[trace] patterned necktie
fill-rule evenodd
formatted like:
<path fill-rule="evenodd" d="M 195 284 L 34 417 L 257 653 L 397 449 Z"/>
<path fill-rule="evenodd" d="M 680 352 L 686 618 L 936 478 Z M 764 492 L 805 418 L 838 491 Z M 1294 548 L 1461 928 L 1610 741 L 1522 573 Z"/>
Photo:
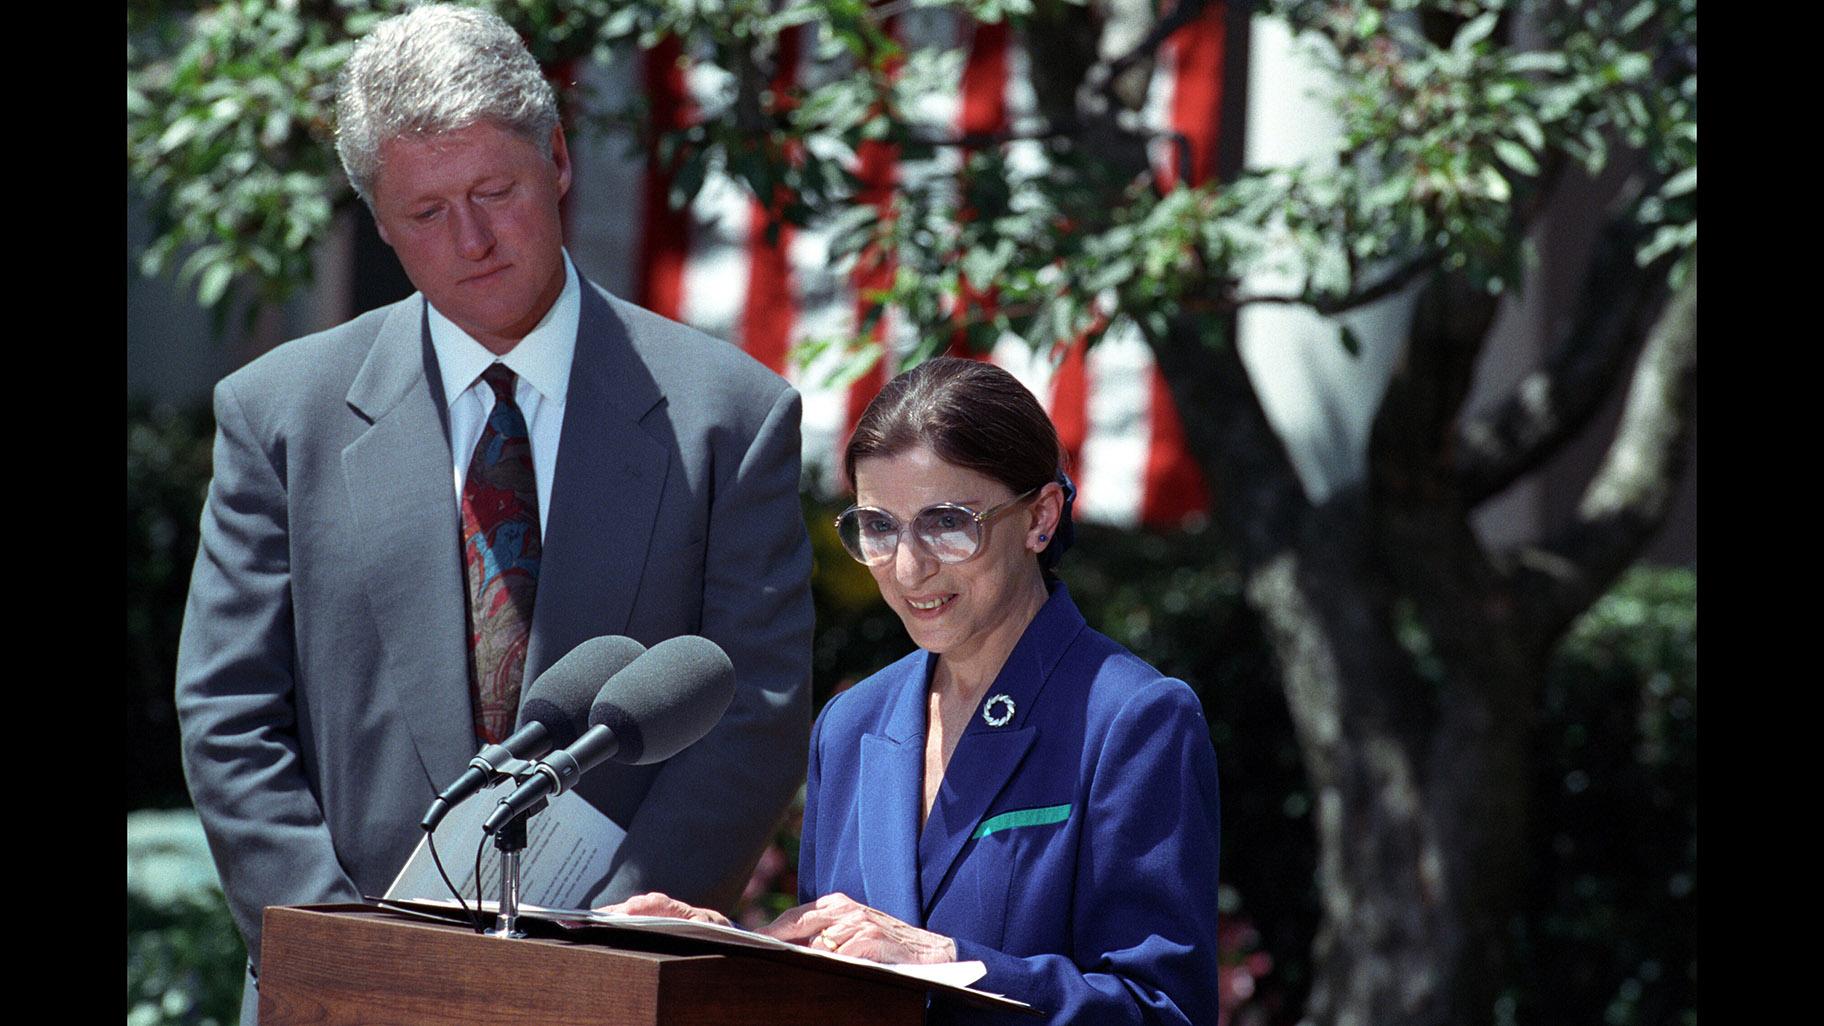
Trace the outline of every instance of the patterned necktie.
<path fill-rule="evenodd" d="M 497 362 L 484 371 L 481 379 L 492 388 L 496 400 L 478 441 L 463 486 L 461 504 L 464 557 L 468 589 L 472 699 L 476 736 L 484 743 L 498 743 L 511 732 L 517 712 L 542 549 L 535 477 L 526 422 L 514 398 L 515 373 Z"/>

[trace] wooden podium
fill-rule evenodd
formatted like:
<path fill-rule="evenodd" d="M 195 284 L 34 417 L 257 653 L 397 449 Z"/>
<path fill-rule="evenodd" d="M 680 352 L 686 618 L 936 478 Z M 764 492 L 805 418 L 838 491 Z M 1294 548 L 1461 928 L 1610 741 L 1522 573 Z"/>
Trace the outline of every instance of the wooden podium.
<path fill-rule="evenodd" d="M 409 917 L 367 905 L 269 907 L 265 913 L 259 1009 L 262 1026 L 293 1024 L 526 1024 L 626 1026 L 743 1026 L 776 1023 L 918 1024 L 925 1018 L 926 993 L 917 980 L 876 978 L 737 953 L 631 950 L 557 937 L 506 940 L 477 934 L 461 926 Z"/>

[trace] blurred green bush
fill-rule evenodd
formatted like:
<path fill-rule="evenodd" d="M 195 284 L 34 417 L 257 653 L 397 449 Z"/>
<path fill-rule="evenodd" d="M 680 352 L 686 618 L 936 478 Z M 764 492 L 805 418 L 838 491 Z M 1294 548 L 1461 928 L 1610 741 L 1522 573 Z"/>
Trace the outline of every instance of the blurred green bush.
<path fill-rule="evenodd" d="M 1696 701 L 1695 572 L 1642 568 L 1630 572 L 1570 632 L 1543 687 L 1538 722 L 1528 902 L 1510 925 L 1517 973 L 1492 1018 L 1497 1022 L 1604 1022 L 1615 1026 L 1696 1021 Z M 1230 555 L 1211 529 L 1156 534 L 1079 524 L 1077 544 L 1061 569 L 1089 622 L 1198 691 L 1203 702 L 1223 775 L 1225 994 L 1231 1024 L 1291 1022 L 1302 1008 L 1317 917 L 1312 805 L 1278 679 Z M 178 806 L 186 801 L 171 707 L 176 641 L 208 470 L 211 423 L 207 410 L 176 411 L 139 404 L 129 406 L 128 808 Z M 216 891 L 200 887 L 152 899 L 131 885 L 135 829 L 129 815 L 128 987 L 134 1023 L 232 1021 L 241 978 L 240 942 Z M 908 651 L 911 644 L 864 569 L 843 554 L 831 524 L 841 505 L 804 501 L 814 552 L 814 693 L 816 704 Z M 760 923 L 795 901 L 798 809 L 793 809 L 756 871 L 739 914 Z"/>
<path fill-rule="evenodd" d="M 1636 568 L 1576 624 L 1554 661 L 1538 713 L 1528 906 L 1515 918 L 1512 931 L 1521 973 L 1502 1002 L 1511 1022 L 1602 1022 L 1612 1026 L 1697 1023 L 1697 658 L 1696 571 Z"/>
<path fill-rule="evenodd" d="M 187 409 L 129 401 L 127 413 L 127 712 L 129 743 L 125 777 L 126 809 L 175 807 L 189 804 L 180 764 L 173 695 L 176 651 L 191 569 L 198 543 L 199 517 L 210 475 L 213 417 L 207 406 Z"/>
<path fill-rule="evenodd" d="M 127 813 L 127 1026 L 231 1026 L 238 1022 L 246 950 L 228 911 L 200 826 L 190 810 L 145 810 Z"/>

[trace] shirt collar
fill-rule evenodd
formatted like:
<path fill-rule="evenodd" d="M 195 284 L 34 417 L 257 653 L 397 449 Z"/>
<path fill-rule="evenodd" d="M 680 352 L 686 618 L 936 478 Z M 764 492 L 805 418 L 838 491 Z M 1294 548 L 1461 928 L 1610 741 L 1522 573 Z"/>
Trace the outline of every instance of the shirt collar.
<path fill-rule="evenodd" d="M 452 405 L 492 363 L 500 361 L 540 394 L 541 398 L 562 405 L 565 401 L 580 319 L 581 300 L 579 278 L 566 250 L 564 255 L 565 281 L 561 294 L 538 324 L 507 354 L 497 357 L 427 302 L 427 318 L 447 404 Z"/>

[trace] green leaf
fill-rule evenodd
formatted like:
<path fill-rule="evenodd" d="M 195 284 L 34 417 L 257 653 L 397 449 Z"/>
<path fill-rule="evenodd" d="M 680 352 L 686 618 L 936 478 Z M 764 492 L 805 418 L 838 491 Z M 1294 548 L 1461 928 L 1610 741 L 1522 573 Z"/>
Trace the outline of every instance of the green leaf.
<path fill-rule="evenodd" d="M 1482 192 L 1494 201 L 1504 203 L 1511 198 L 1511 186 L 1506 177 L 1493 167 L 1483 167 L 1480 181 Z"/>
<path fill-rule="evenodd" d="M 1658 5 L 1654 0 L 1643 0 L 1624 15 L 1617 25 L 1621 34 L 1631 34 L 1647 22 L 1656 12 Z"/>
<path fill-rule="evenodd" d="M 1510 167 L 1529 177 L 1539 174 L 1539 166 L 1532 153 L 1524 146 L 1511 140 L 1498 139 L 1494 142 L 1493 147 L 1498 157 Z"/>
<path fill-rule="evenodd" d="M 207 308 L 215 307 L 224 295 L 232 278 L 232 266 L 226 263 L 212 263 L 202 274 L 197 293 L 199 304 Z"/>
<path fill-rule="evenodd" d="M 1130 258 L 1118 258 L 1092 270 L 1083 285 L 1085 292 L 1098 293 L 1105 289 L 1118 287 L 1126 283 L 1133 277 L 1137 268 L 1134 260 Z M 1149 272 L 1153 269 L 1149 259 Z"/>
<path fill-rule="evenodd" d="M 1661 226 L 1649 241 L 1636 252 L 1636 261 L 1639 266 L 1646 266 L 1666 253 L 1695 246 L 1698 228 L 1694 221 L 1682 224 Z"/>
<path fill-rule="evenodd" d="M 1537 151 L 1543 150 L 1545 146 L 1545 136 L 1537 120 L 1527 116 L 1522 116 L 1514 119 L 1510 126 L 1514 132 L 1529 149 Z"/>
<path fill-rule="evenodd" d="M 1669 197 L 1675 197 L 1694 192 L 1697 187 L 1697 168 L 1693 166 L 1685 169 L 1667 181 L 1661 190 L 1662 195 Z"/>
<path fill-rule="evenodd" d="M 1515 55 L 1507 63 L 1508 70 L 1519 73 L 1531 73 L 1558 74 L 1564 72 L 1568 66 L 1567 56 L 1561 51 L 1534 51 Z"/>
<path fill-rule="evenodd" d="M 1620 55 L 1615 61 L 1612 72 L 1617 79 L 1624 82 L 1631 82 L 1647 77 L 1651 70 L 1651 60 L 1646 54 L 1631 52 Z"/>
<path fill-rule="evenodd" d="M 1457 34 L 1451 45 L 1451 50 L 1458 54 L 1465 54 L 1489 36 L 1495 29 L 1499 16 L 1499 11 L 1487 11 L 1464 25 Z"/>
<path fill-rule="evenodd" d="M 847 355 L 844 361 L 832 374 L 825 387 L 832 390 L 844 390 L 871 371 L 884 355 L 884 349 L 880 344 L 872 342 L 863 342 Z"/>
<path fill-rule="evenodd" d="M 188 116 L 180 116 L 161 134 L 157 145 L 160 152 L 168 154 L 183 146 L 196 134 L 201 125 L 196 119 Z"/>
<path fill-rule="evenodd" d="M 792 364 L 801 372 L 807 370 L 813 362 L 834 345 L 835 340 L 825 337 L 807 337 L 792 346 L 789 355 Z"/>

